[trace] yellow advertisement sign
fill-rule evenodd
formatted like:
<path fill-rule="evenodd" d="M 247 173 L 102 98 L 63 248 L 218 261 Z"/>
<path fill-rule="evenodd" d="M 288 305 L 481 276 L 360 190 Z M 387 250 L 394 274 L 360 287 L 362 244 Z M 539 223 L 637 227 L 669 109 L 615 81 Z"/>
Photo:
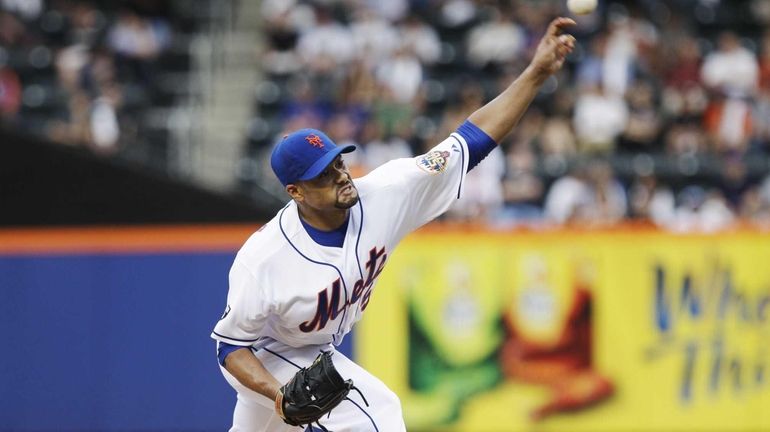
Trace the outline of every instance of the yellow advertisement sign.
<path fill-rule="evenodd" d="M 389 260 L 356 337 L 356 356 L 363 366 L 385 381 L 401 398 L 409 431 L 745 431 L 770 430 L 770 383 L 770 236 L 745 232 L 712 236 L 677 236 L 658 233 L 561 233 L 506 235 L 422 232 L 407 239 Z"/>

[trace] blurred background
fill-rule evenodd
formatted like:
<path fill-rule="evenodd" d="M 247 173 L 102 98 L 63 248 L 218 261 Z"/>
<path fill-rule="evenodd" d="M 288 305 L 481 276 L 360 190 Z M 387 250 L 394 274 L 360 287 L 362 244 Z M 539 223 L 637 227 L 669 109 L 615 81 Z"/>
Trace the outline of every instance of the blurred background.
<path fill-rule="evenodd" d="M 273 143 L 286 132 L 303 127 L 323 128 L 336 142 L 359 146 L 346 160 L 357 178 L 390 159 L 420 155 L 450 134 L 467 116 L 505 88 L 526 66 L 550 18 L 568 13 L 563 0 L 121 0 L 0 0 L 0 322 L 9 336 L 0 365 L 0 430 L 226 430 L 235 397 L 218 373 L 208 333 L 224 307 L 228 267 L 239 245 L 289 199 L 267 163 Z M 578 46 L 560 73 L 548 80 L 516 130 L 467 177 L 464 195 L 440 221 L 409 238 L 386 270 L 368 315 L 343 348 L 400 394 L 410 430 L 496 431 L 501 430 L 770 430 L 767 387 L 770 230 L 770 0 L 600 0 L 597 12 L 576 18 Z"/>

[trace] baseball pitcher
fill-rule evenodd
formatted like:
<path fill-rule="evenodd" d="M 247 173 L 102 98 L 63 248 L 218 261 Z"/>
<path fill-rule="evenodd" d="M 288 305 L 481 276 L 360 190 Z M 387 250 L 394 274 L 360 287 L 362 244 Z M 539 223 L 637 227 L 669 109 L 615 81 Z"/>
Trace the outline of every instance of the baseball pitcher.
<path fill-rule="evenodd" d="M 527 69 L 496 98 L 472 114 L 457 130 L 427 153 L 412 159 L 397 159 L 384 164 L 362 178 L 352 179 L 341 155 L 355 150 L 354 146 L 339 147 L 321 131 L 309 129 L 296 130 L 278 142 L 271 155 L 271 167 L 292 200 L 246 242 L 236 256 L 229 275 L 229 290 L 226 309 L 211 335 L 217 342 L 217 353 L 223 375 L 238 393 L 231 431 L 406 431 L 398 397 L 382 382 L 335 349 L 368 307 L 374 286 L 395 246 L 409 233 L 443 213 L 463 192 L 463 181 L 467 172 L 472 169 L 511 131 L 538 92 L 544 81 L 563 66 L 565 57 L 574 47 L 575 39 L 562 31 L 575 22 L 567 18 L 552 20 Z"/>

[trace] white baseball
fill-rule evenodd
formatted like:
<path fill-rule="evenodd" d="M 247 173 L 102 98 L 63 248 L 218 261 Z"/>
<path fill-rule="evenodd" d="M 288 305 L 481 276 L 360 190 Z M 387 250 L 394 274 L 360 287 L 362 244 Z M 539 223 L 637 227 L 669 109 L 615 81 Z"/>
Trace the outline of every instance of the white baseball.
<path fill-rule="evenodd" d="M 583 15 L 588 14 L 592 12 L 596 9 L 598 1 L 596 0 L 567 0 L 567 7 L 573 14 L 578 15 Z"/>

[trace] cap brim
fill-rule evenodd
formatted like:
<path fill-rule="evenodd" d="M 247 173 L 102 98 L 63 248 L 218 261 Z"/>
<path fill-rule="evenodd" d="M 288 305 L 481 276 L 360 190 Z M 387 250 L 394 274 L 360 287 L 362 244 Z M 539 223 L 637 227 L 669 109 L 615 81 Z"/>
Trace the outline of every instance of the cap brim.
<path fill-rule="evenodd" d="M 357 146 L 350 144 L 352 145 L 340 146 L 329 152 L 319 159 L 304 172 L 298 179 L 302 181 L 310 180 L 320 175 L 326 167 L 334 161 L 334 159 L 342 153 L 349 153 L 355 150 Z"/>

